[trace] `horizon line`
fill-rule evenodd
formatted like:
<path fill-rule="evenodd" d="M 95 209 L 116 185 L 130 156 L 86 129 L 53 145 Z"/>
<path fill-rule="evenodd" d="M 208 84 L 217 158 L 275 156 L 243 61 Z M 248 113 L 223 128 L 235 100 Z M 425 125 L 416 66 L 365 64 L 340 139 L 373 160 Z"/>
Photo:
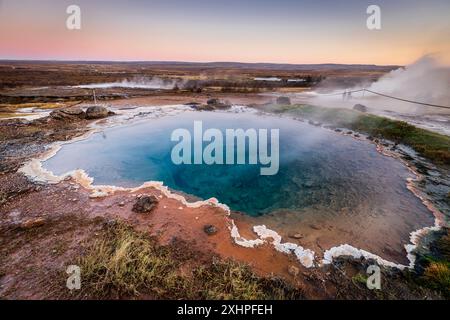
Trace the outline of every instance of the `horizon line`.
<path fill-rule="evenodd" d="M 0 62 L 66 62 L 89 63 L 144 63 L 189 64 L 231 64 L 254 65 L 279 65 L 302 66 L 321 66 L 325 65 L 348 66 L 364 66 L 387 67 L 404 67 L 404 65 L 392 64 L 357 63 L 338 63 L 334 62 L 316 63 L 297 63 L 275 62 L 252 62 L 230 61 L 194 61 L 172 60 L 100 60 L 92 59 L 94 60 L 85 59 L 87 60 L 81 59 L 17 59 L 5 58 L 7 59 L 0 58 Z"/>

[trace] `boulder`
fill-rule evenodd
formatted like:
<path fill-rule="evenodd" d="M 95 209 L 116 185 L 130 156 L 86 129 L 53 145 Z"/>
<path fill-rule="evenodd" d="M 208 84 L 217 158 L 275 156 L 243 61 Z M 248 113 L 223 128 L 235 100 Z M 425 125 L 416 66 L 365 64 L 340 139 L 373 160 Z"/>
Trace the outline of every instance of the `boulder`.
<path fill-rule="evenodd" d="M 138 197 L 135 203 L 132 208 L 133 212 L 140 213 L 148 213 L 152 211 L 155 208 L 159 201 L 158 200 L 155 196 L 151 195 L 144 195 L 139 197 Z"/>
<path fill-rule="evenodd" d="M 86 111 L 86 119 L 99 119 L 109 117 L 107 116 L 111 115 L 109 111 L 105 107 L 99 106 L 90 106 L 92 107 L 88 107 Z"/>
<path fill-rule="evenodd" d="M 357 111 L 364 112 L 364 113 L 367 112 L 367 107 L 361 104 L 357 104 L 352 108 Z"/>
<path fill-rule="evenodd" d="M 205 225 L 203 229 L 206 234 L 210 236 L 216 234 L 218 232 L 217 228 L 213 225 Z"/>
<path fill-rule="evenodd" d="M 85 116 L 85 112 L 80 108 L 68 108 L 60 110 L 66 114 L 75 116 L 79 117 L 83 117 Z"/>
<path fill-rule="evenodd" d="M 278 97 L 276 101 L 276 104 L 281 105 L 291 105 L 291 101 L 289 97 L 280 96 L 282 97 Z"/>
<path fill-rule="evenodd" d="M 64 108 L 66 109 L 61 109 L 51 112 L 50 117 L 57 120 L 70 121 L 78 120 L 83 119 L 86 117 L 86 113 L 80 108 Z"/>

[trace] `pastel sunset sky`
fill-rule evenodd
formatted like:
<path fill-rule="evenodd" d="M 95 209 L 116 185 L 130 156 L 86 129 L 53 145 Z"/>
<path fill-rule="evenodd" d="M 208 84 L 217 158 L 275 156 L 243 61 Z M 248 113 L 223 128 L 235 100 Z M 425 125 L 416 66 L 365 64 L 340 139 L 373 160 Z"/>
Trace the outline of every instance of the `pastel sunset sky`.
<path fill-rule="evenodd" d="M 426 54 L 440 54 L 445 63 L 450 63 L 450 0 L 291 0 L 148 0 L 109 1 L 97 0 L 0 0 L 0 59 L 114 60 L 165 61 L 221 61 L 299 63 L 341 63 L 408 64 Z M 366 26 L 366 9 L 371 4 L 380 5 L 382 12 L 382 30 L 369 31 Z M 66 9 L 71 3 L 81 7 L 81 30 L 67 30 L 66 25 Z"/>

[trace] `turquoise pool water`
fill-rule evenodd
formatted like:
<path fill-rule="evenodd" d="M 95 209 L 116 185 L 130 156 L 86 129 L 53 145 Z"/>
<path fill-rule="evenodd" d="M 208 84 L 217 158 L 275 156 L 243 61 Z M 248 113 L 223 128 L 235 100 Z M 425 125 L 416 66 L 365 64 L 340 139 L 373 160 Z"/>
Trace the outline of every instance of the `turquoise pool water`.
<path fill-rule="evenodd" d="M 83 169 L 95 180 L 95 184 L 108 184 L 122 186 L 137 186 L 149 180 L 163 181 L 167 186 L 201 198 L 215 197 L 233 209 L 252 215 L 262 215 L 278 209 L 299 209 L 316 205 L 338 208 L 353 207 L 363 201 L 375 207 L 383 206 L 382 200 L 410 192 L 405 189 L 405 179 L 411 175 L 399 161 L 379 154 L 373 145 L 290 119 L 246 113 L 230 113 L 186 112 L 179 115 L 148 120 L 134 125 L 114 127 L 93 135 L 86 140 L 66 145 L 52 158 L 43 165 L 58 175 L 74 169 Z M 202 120 L 204 129 L 217 128 L 223 131 L 228 128 L 275 128 L 280 130 L 280 166 L 278 174 L 273 176 L 260 176 L 260 165 L 174 165 L 171 160 L 171 150 L 176 143 L 170 139 L 173 130 L 179 128 L 193 129 L 193 123 Z"/>

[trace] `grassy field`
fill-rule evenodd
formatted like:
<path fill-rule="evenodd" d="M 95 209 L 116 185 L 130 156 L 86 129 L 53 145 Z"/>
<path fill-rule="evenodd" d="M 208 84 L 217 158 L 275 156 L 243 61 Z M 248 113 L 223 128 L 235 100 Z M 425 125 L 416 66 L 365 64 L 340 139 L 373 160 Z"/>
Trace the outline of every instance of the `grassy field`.
<path fill-rule="evenodd" d="M 375 138 L 383 138 L 388 139 L 394 142 L 401 143 L 411 147 L 421 155 L 436 163 L 443 164 L 450 164 L 450 137 L 419 128 L 402 121 L 393 120 L 378 116 L 347 109 L 333 108 L 327 108 L 305 105 L 295 105 L 291 106 L 267 106 L 265 110 L 278 113 L 286 113 L 302 117 L 306 119 L 333 125 L 333 126 L 345 128 L 367 134 Z"/>

